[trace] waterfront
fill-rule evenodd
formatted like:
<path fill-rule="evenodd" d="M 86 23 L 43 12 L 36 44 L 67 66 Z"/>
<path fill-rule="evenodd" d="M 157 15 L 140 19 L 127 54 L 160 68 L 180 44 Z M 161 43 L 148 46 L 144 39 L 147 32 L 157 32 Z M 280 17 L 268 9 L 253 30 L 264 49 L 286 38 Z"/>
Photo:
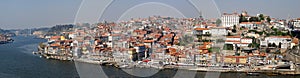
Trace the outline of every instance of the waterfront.
<path fill-rule="evenodd" d="M 0 78 L 74 78 L 79 77 L 79 76 L 76 70 L 75 64 L 71 61 L 70 61 L 48 60 L 32 54 L 32 51 L 36 51 L 36 47 L 40 41 L 41 42 L 45 41 L 46 40 L 40 39 L 34 39 L 34 37 L 26 37 L 18 36 L 16 37 L 12 37 L 16 40 L 14 41 L 16 42 L 7 44 L 0 45 L 0 67 L 1 65 L 0 74 Z M 135 77 L 137 76 L 130 75 L 126 73 L 126 72 L 111 66 L 102 66 L 102 68 L 105 72 L 105 74 L 109 77 Z M 267 78 L 268 76 L 261 74 L 258 76 L 248 76 L 244 73 L 222 73 L 216 77 L 229 78 L 234 78 L 232 77 L 240 78 L 238 77 L 244 78 L 246 77 L 251 78 L 255 77 L 256 78 Z M 162 77 L 167 78 L 172 77 L 176 74 L 176 70 L 172 69 L 169 69 L 165 70 L 160 70 L 160 72 L 150 77 Z M 200 78 L 198 77 L 203 78 L 207 72 L 197 72 L 195 76 L 195 77 Z M 296 78 L 300 76 L 292 76 L 283 75 L 279 76 L 271 76 L 271 78 L 287 77 Z M 87 67 L 96 67 L 100 65 L 81 63 L 79 63 L 84 65 Z M 194 73 L 194 71 L 191 71 L 183 70 L 184 73 Z M 135 70 L 140 71 L 145 70 L 142 68 L 135 68 Z M 87 71 L 94 71 L 92 70 L 84 69 Z M 93 70 L 96 71 L 100 71 L 98 70 Z"/>
<path fill-rule="evenodd" d="M 0 47 L 0 67 L 1 65 L 0 72 L 0 78 L 70 78 L 79 77 L 76 71 L 75 66 L 73 62 L 67 61 L 49 60 L 41 58 L 38 56 L 33 55 L 32 52 L 33 51 L 37 50 L 36 47 L 37 46 L 39 42 L 42 42 L 46 40 L 42 39 L 34 39 L 34 37 L 26 37 L 18 36 L 12 38 L 15 39 L 15 42 L 6 44 L 1 44 Z"/>

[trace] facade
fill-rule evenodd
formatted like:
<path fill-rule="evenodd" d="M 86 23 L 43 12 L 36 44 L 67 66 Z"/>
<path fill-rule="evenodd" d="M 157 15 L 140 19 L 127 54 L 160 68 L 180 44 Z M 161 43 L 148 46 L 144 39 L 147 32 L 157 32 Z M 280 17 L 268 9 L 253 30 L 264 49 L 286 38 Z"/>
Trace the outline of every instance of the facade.
<path fill-rule="evenodd" d="M 227 32 L 225 28 L 223 27 L 212 27 L 214 28 L 210 28 L 211 36 L 222 36 L 227 35 Z"/>
<path fill-rule="evenodd" d="M 297 19 L 293 20 L 292 21 L 292 25 L 295 27 L 300 28 L 300 18 Z"/>
<path fill-rule="evenodd" d="M 234 48 L 236 44 L 238 47 L 246 47 L 250 44 L 252 43 L 252 39 L 250 38 L 241 38 L 241 36 L 227 36 L 226 39 L 225 43 L 228 44 L 233 44 Z"/>
<path fill-rule="evenodd" d="M 225 56 L 224 63 L 228 63 L 239 64 L 246 64 L 247 62 L 247 56 Z"/>
<path fill-rule="evenodd" d="M 195 28 L 193 33 L 196 35 L 203 35 L 211 33 L 209 32 L 211 31 L 207 28 Z"/>
<path fill-rule="evenodd" d="M 239 23 L 239 18 L 240 18 L 238 14 L 239 13 L 233 13 L 231 14 L 225 13 L 224 12 L 221 18 L 223 27 L 224 26 L 227 27 L 233 27 L 234 25 L 238 25 Z"/>
<path fill-rule="evenodd" d="M 281 48 L 286 48 L 290 46 L 292 40 L 290 36 L 269 36 L 271 37 L 266 37 L 265 40 L 267 40 L 268 44 L 272 44 L 275 43 L 278 47 L 281 42 Z"/>
<path fill-rule="evenodd" d="M 250 28 L 248 29 L 253 29 L 255 27 L 261 26 L 263 24 L 260 22 L 242 22 L 239 24 L 241 27 Z"/>

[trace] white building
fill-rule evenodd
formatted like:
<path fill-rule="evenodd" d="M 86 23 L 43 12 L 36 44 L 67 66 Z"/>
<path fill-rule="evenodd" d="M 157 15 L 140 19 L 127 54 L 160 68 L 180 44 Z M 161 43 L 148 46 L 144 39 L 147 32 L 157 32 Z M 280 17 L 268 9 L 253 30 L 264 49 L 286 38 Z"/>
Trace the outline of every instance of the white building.
<path fill-rule="evenodd" d="M 292 23 L 294 27 L 300 27 L 300 18 L 293 20 Z"/>
<path fill-rule="evenodd" d="M 222 25 L 226 27 L 233 27 L 234 25 L 238 25 L 239 23 L 239 17 L 238 13 L 229 14 L 227 13 L 223 13 L 222 18 L 221 16 Z"/>
<path fill-rule="evenodd" d="M 286 48 L 290 46 L 291 42 L 292 41 L 290 36 L 273 36 L 269 37 L 266 37 L 265 40 L 267 40 L 268 44 L 270 43 L 272 44 L 275 43 L 278 47 L 281 42 L 281 48 Z"/>
<path fill-rule="evenodd" d="M 261 26 L 263 24 L 260 22 L 241 22 L 239 25 L 242 27 L 247 27 L 245 28 L 253 29 L 255 27 Z"/>
<path fill-rule="evenodd" d="M 227 36 L 226 39 L 225 44 L 233 44 L 234 48 L 236 44 L 238 47 L 246 47 L 250 44 L 252 43 L 252 39 L 250 38 L 241 38 L 241 36 Z"/>
<path fill-rule="evenodd" d="M 241 41 L 241 43 L 245 43 L 249 44 L 252 43 L 252 39 L 250 38 L 242 38 Z"/>
<path fill-rule="evenodd" d="M 198 35 L 203 35 L 211 33 L 209 32 L 211 31 L 207 28 L 194 28 L 193 34 Z"/>
<path fill-rule="evenodd" d="M 214 27 L 210 28 L 210 30 L 211 36 L 222 36 L 227 35 L 227 32 L 225 28 L 223 27 Z"/>

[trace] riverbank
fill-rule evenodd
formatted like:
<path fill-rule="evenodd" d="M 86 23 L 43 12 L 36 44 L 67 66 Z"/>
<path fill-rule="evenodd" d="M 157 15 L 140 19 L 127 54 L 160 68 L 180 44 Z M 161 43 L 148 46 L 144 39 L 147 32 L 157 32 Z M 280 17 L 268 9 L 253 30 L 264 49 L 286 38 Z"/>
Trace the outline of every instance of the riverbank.
<path fill-rule="evenodd" d="M 253 73 L 257 73 L 262 74 L 273 76 L 274 75 L 300 75 L 300 72 L 296 70 L 284 69 L 265 70 L 259 70 L 251 69 L 246 67 L 240 68 L 227 68 L 215 66 L 208 66 L 202 67 L 204 66 L 187 65 L 183 66 L 177 65 L 163 65 L 161 66 L 153 64 L 145 63 L 140 63 L 136 62 L 128 64 L 114 62 L 112 61 L 96 61 L 85 59 L 74 59 L 75 62 L 80 62 L 85 63 L 98 65 L 105 66 L 112 66 L 116 68 L 123 69 L 143 68 L 152 68 L 161 70 L 170 69 L 188 70 L 189 71 L 206 72 L 213 72 L 230 73 L 244 73 L 248 74 L 249 72 Z"/>
<path fill-rule="evenodd" d="M 63 52 L 56 51 L 58 52 L 51 50 L 53 49 L 48 50 L 47 48 L 44 48 L 40 44 L 38 47 L 39 51 L 37 53 L 41 55 L 41 57 L 44 57 L 48 59 L 61 60 L 72 60 L 77 62 L 81 62 L 99 65 L 106 65 L 113 66 L 117 68 L 124 68 L 128 69 L 135 68 L 147 68 L 166 69 L 178 69 L 194 71 L 214 72 L 237 72 L 246 73 L 250 72 L 259 73 L 267 73 L 285 75 L 300 75 L 299 71 L 292 68 L 290 69 L 276 69 L 276 66 L 269 67 L 259 66 L 251 66 L 251 67 L 246 65 L 238 66 L 240 65 L 232 66 L 228 66 L 219 64 L 215 65 L 209 64 L 201 64 L 203 65 L 195 64 L 191 64 L 172 62 L 173 63 L 165 62 L 160 61 L 162 60 L 158 60 L 155 62 L 152 60 L 147 60 L 131 62 L 126 62 L 129 60 L 125 60 L 124 57 L 121 57 L 122 54 L 114 54 L 119 56 L 113 56 L 116 58 L 111 57 L 107 57 L 99 55 L 91 55 L 87 54 L 83 55 L 80 55 L 80 57 L 74 57 L 72 52 L 74 48 L 70 49 L 69 53 L 65 48 L 59 49 L 57 49 Z M 91 56 L 97 56 L 95 57 L 89 57 Z M 300 67 L 295 67 L 298 68 Z"/>
<path fill-rule="evenodd" d="M 254 73 L 259 73 L 269 75 L 300 75 L 300 71 L 299 70 L 289 69 L 260 69 L 264 67 L 265 66 L 256 66 L 252 68 L 248 67 L 250 66 L 238 67 L 233 67 L 215 66 L 203 65 L 185 64 L 160 64 L 157 62 L 155 63 L 150 61 L 148 62 L 143 62 L 143 61 L 124 63 L 126 62 L 116 62 L 116 59 L 110 58 L 110 60 L 93 60 L 86 58 L 69 58 L 62 56 L 55 56 L 44 54 L 40 51 L 41 52 L 37 52 L 42 56 L 40 57 L 45 57 L 46 59 L 61 60 L 66 60 L 79 62 L 92 64 L 106 66 L 113 66 L 116 68 L 123 68 L 127 69 L 138 68 L 146 68 L 165 69 L 177 69 L 193 71 L 208 72 L 221 72 L 226 73 L 230 72 L 247 73 L 249 72 Z M 298 68 L 300 67 L 295 67 Z"/>

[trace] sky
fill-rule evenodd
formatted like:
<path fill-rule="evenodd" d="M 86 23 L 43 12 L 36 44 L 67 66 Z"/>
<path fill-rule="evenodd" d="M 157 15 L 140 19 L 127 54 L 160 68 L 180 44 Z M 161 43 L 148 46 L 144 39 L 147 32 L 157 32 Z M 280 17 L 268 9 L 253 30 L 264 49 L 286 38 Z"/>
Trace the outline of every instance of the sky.
<path fill-rule="evenodd" d="M 72 24 L 76 21 L 77 22 L 84 22 L 88 19 L 94 19 L 91 17 L 93 16 L 100 21 L 104 20 L 113 21 L 128 20 L 126 19 L 141 17 L 141 18 L 154 15 L 166 15 L 178 17 L 198 17 L 201 13 L 204 17 L 209 18 L 218 18 L 220 13 L 228 13 L 246 11 L 251 15 L 255 15 L 258 13 L 262 13 L 270 16 L 274 18 L 280 18 L 285 19 L 289 17 L 294 18 L 300 18 L 300 13 L 299 6 L 300 0 L 215 0 L 215 3 L 211 0 L 189 0 L 194 2 L 188 2 L 184 0 L 145 0 L 117 0 L 113 1 L 108 5 L 104 5 L 105 2 L 94 1 L 96 0 L 84 0 L 86 1 L 78 0 L 0 0 L 0 28 L 5 29 L 21 29 L 41 27 L 50 27 L 59 24 Z M 85 16 L 85 15 L 89 15 L 85 18 L 80 18 Z M 102 9 L 98 7 L 106 7 Z"/>

